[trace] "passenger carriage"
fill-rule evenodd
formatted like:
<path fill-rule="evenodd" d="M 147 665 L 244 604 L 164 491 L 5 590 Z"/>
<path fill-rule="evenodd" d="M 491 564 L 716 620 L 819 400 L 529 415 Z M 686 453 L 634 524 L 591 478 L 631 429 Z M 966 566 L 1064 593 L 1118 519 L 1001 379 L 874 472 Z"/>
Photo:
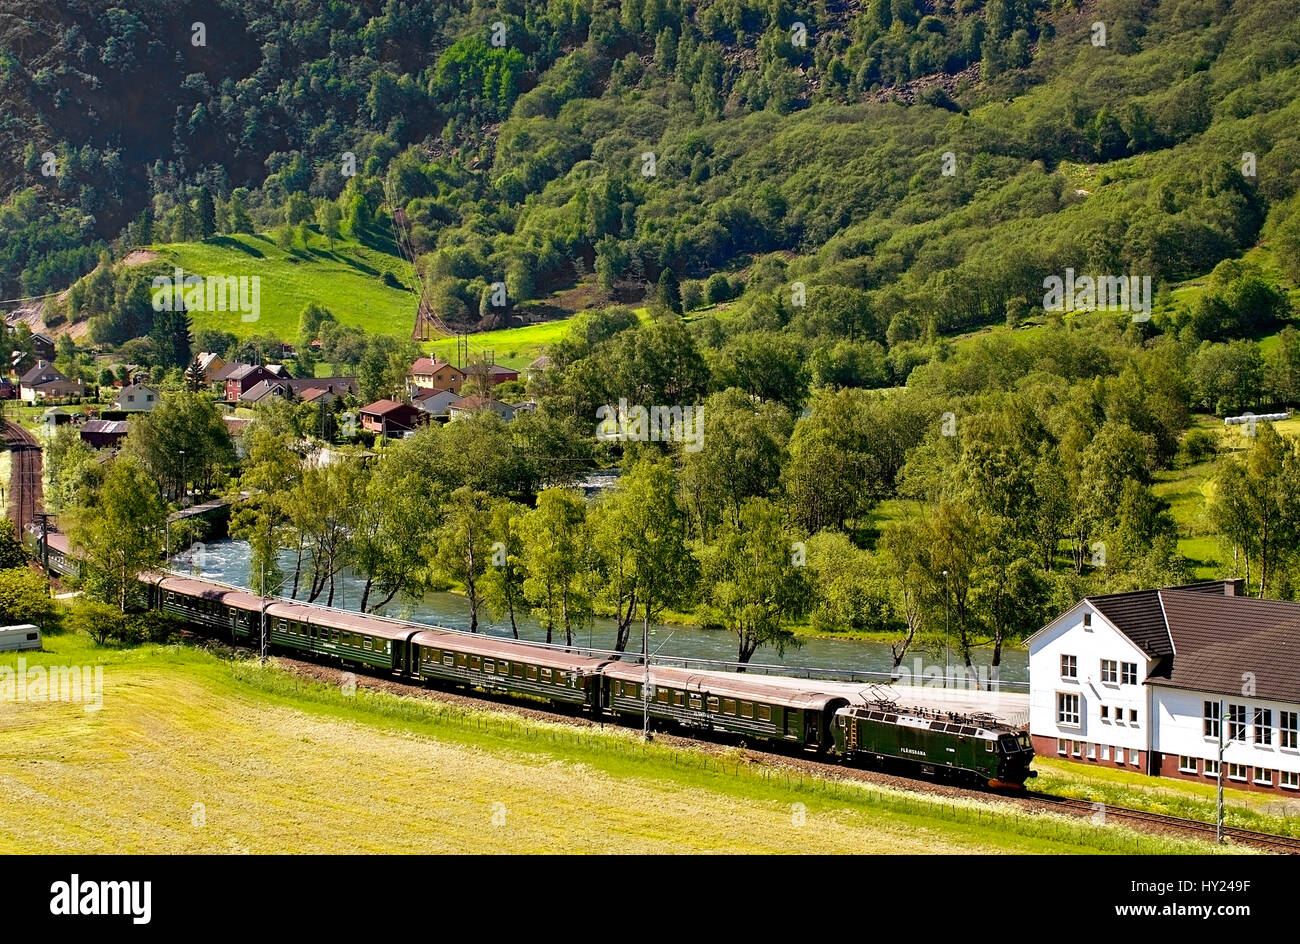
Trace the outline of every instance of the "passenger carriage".
<path fill-rule="evenodd" d="M 531 695 L 553 702 L 599 708 L 600 670 L 605 660 L 557 651 L 529 644 L 480 636 L 424 630 L 412 637 L 410 647 L 411 673 L 420 678 L 452 682 L 493 691 Z"/>

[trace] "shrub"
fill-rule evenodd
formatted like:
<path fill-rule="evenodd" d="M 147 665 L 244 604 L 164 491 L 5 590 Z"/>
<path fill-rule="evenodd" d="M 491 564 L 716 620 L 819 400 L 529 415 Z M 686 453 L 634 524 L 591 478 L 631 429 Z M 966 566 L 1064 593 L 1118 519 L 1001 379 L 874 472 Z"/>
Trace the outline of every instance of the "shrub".
<path fill-rule="evenodd" d="M 110 638 L 121 638 L 126 619 L 115 606 L 87 599 L 81 598 L 70 604 L 64 623 L 65 627 L 74 631 L 87 633 L 98 644 L 102 645 Z"/>
<path fill-rule="evenodd" d="M 45 578 L 26 567 L 14 567 L 0 571 L 0 621 L 6 624 L 31 623 L 43 626 L 53 618 L 54 607 Z"/>

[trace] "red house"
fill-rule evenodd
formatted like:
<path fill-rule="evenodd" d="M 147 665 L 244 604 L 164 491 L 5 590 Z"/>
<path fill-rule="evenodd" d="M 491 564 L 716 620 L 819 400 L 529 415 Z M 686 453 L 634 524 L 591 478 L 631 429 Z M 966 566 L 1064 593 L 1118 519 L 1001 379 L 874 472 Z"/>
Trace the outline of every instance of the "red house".
<path fill-rule="evenodd" d="M 366 405 L 359 411 L 362 429 L 386 436 L 402 435 L 415 429 L 421 421 L 423 414 L 414 405 L 385 399 Z"/>
<path fill-rule="evenodd" d="M 282 379 L 264 366 L 243 364 L 235 365 L 224 374 L 225 392 L 225 400 L 234 401 L 240 400 L 243 394 L 258 384 L 266 381 L 275 382 Z"/>

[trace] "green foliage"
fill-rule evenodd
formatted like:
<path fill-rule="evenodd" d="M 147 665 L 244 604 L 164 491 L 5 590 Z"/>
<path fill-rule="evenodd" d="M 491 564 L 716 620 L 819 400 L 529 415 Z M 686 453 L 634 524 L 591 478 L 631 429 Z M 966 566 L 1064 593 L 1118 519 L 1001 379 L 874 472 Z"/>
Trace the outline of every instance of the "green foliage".
<path fill-rule="evenodd" d="M 54 614 L 54 602 L 51 598 L 46 579 L 36 572 L 24 566 L 14 568 L 0 569 L 0 620 L 6 625 L 30 623 L 47 628 Z"/>

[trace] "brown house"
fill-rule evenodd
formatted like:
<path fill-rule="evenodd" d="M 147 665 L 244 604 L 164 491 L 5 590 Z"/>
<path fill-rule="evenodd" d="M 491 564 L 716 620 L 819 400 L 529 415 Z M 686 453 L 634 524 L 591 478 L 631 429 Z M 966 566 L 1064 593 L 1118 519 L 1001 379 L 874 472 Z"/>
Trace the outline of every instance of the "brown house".
<path fill-rule="evenodd" d="M 362 429 L 384 436 L 401 435 L 414 429 L 422 422 L 423 414 L 413 405 L 385 399 L 366 405 L 359 411 Z"/>
<path fill-rule="evenodd" d="M 234 401 L 240 400 L 243 394 L 258 384 L 264 382 L 275 382 L 281 379 L 278 375 L 264 366 L 256 365 L 239 364 L 233 365 L 226 371 L 218 376 L 224 378 L 225 390 L 225 400 Z"/>

